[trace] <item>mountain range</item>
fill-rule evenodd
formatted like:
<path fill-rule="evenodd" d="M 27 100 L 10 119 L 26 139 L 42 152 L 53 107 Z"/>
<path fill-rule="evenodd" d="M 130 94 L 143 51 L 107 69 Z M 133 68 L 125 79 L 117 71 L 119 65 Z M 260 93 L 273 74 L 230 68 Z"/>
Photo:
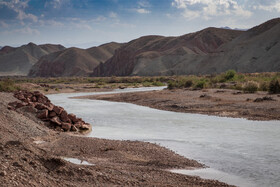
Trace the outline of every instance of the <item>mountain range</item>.
<path fill-rule="evenodd" d="M 122 45 L 118 43 L 112 42 L 97 47 L 93 47 L 88 49 L 70 48 L 60 51 L 47 55 L 43 56 L 31 69 L 28 75 L 34 77 L 39 76 L 43 77 L 74 76 L 87 76 L 92 73 L 93 69 L 113 56 L 115 50 Z"/>
<path fill-rule="evenodd" d="M 50 44 L 42 45 L 37 45 L 32 43 L 16 48 L 5 46 L 0 51 L 0 75 L 23 75 L 47 77 L 70 76 L 134 76 L 177 75 L 200 74 L 209 74 L 218 73 L 233 69 L 239 72 L 263 72 L 280 71 L 280 18 L 275 18 L 246 31 L 224 28 L 207 28 L 200 31 L 176 37 L 152 36 L 144 36 L 123 44 L 112 42 L 100 46 L 87 49 L 71 48 L 66 48 L 60 45 L 54 45 Z"/>
<path fill-rule="evenodd" d="M 29 44 L 18 47 L 14 47 L 6 46 L 0 49 L 0 75 L 27 75 L 30 70 L 30 69 L 42 56 L 56 52 L 64 49 L 66 48 L 61 45 L 46 44 L 44 45 L 37 45 L 33 43 L 29 43 Z"/>

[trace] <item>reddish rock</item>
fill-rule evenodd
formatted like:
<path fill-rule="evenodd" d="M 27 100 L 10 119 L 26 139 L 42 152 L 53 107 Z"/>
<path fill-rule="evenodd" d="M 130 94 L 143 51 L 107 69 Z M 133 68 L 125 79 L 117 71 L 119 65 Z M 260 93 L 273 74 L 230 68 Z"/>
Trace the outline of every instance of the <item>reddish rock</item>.
<path fill-rule="evenodd" d="M 61 125 L 62 123 L 58 116 L 56 116 L 52 118 L 51 117 L 50 121 L 58 125 Z"/>
<path fill-rule="evenodd" d="M 47 109 L 49 108 L 45 105 L 41 103 L 37 103 L 35 106 L 35 108 L 39 110 Z"/>
<path fill-rule="evenodd" d="M 54 111 L 50 111 L 49 114 L 50 119 L 51 118 L 56 116 L 57 115 Z"/>
<path fill-rule="evenodd" d="M 75 131 L 74 132 L 78 131 L 78 130 L 75 126 L 71 126 L 71 131 Z"/>
<path fill-rule="evenodd" d="M 68 117 L 68 115 L 66 111 L 64 110 L 63 110 L 60 116 L 60 119 L 64 122 L 72 123 L 71 122 L 71 121 Z"/>
<path fill-rule="evenodd" d="M 19 94 L 18 96 L 17 94 L 17 98 L 20 100 L 25 100 L 25 98 L 23 94 Z"/>
<path fill-rule="evenodd" d="M 34 95 L 31 99 L 32 102 L 37 102 L 37 99 Z"/>
<path fill-rule="evenodd" d="M 54 106 L 53 109 L 54 113 L 55 111 L 57 115 L 60 115 L 64 109 L 62 107 Z"/>
<path fill-rule="evenodd" d="M 79 121 L 76 116 L 77 115 L 72 114 L 68 114 L 68 118 L 73 122 L 73 124 L 77 123 Z"/>
<path fill-rule="evenodd" d="M 74 124 L 75 127 L 79 129 L 81 126 L 82 128 L 83 123 L 82 122 L 78 122 Z"/>
<path fill-rule="evenodd" d="M 48 110 L 44 110 L 40 112 L 37 116 L 37 118 L 42 119 L 47 119 L 48 115 Z"/>
<path fill-rule="evenodd" d="M 71 124 L 69 123 L 65 123 L 63 121 L 61 126 L 63 130 L 64 128 L 65 131 L 69 131 L 71 128 Z"/>
<path fill-rule="evenodd" d="M 54 109 L 54 105 L 50 103 L 48 103 L 45 105 L 49 108 L 46 108 L 50 111 L 52 111 Z"/>

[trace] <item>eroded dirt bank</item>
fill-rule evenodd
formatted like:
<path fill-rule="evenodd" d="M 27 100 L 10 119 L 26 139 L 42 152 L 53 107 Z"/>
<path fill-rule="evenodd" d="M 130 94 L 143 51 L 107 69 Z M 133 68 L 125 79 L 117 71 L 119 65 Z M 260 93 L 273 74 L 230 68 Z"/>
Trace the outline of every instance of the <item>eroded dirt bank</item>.
<path fill-rule="evenodd" d="M 167 149 L 154 144 L 149 143 L 126 141 L 116 141 L 101 139 L 83 137 L 64 132 L 54 130 L 49 128 L 31 112 L 24 110 L 24 107 L 16 110 L 8 110 L 8 103 L 18 101 L 12 94 L 6 93 L 0 93 L 0 183 L 5 186 L 229 186 L 218 181 L 206 180 L 196 177 L 187 176 L 168 172 L 164 169 L 177 168 L 202 167 L 202 164 L 195 161 L 187 159 Z M 89 162 L 95 165 L 90 166 L 78 165 L 73 164 L 62 159 L 62 157 L 78 158 Z"/>
<path fill-rule="evenodd" d="M 194 113 L 239 118 L 246 118 L 252 120 L 280 120 L 280 95 L 270 95 L 264 92 L 252 93 L 244 93 L 236 90 L 220 89 L 190 90 L 186 89 L 168 90 L 166 89 L 161 91 L 128 93 L 104 95 L 99 95 L 78 97 L 78 98 L 89 99 L 95 99 L 122 102 L 126 102 L 163 110 L 179 112 Z"/>

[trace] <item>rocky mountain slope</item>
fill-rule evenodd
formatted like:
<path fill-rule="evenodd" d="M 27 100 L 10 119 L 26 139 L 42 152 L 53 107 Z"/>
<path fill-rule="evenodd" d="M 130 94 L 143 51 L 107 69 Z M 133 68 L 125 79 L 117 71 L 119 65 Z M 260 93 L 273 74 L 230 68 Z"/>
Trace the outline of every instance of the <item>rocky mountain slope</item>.
<path fill-rule="evenodd" d="M 33 43 L 29 43 L 29 44 L 21 46 L 22 47 L 13 47 L 7 46 L 3 47 L 0 51 L 0 75 L 27 75 L 31 67 L 37 62 L 39 58 L 45 55 L 65 49 L 66 48 L 61 45 L 46 44 L 44 45 L 37 45 Z"/>
<path fill-rule="evenodd" d="M 212 28 L 208 28 L 198 32 L 189 34 L 178 37 L 148 36 L 142 37 L 125 44 L 122 48 L 118 49 L 113 57 L 103 64 L 100 64 L 94 71 L 92 75 L 95 76 L 109 76 L 114 75 L 118 76 L 135 75 L 167 75 L 178 74 L 172 70 L 170 70 L 183 60 L 191 62 L 215 51 L 221 45 L 230 41 L 240 35 L 243 31 L 239 31 L 224 29 Z"/>
<path fill-rule="evenodd" d="M 230 69 L 234 69 L 239 72 L 246 72 L 250 73 L 255 72 L 276 72 L 280 71 L 280 18 L 277 18 L 264 23 L 249 30 L 244 33 L 232 41 L 223 46 L 219 49 L 219 53 L 214 56 L 211 56 L 211 60 L 208 61 L 209 65 L 205 66 L 201 66 L 202 73 L 222 72 Z M 206 63 L 207 58 L 203 63 Z"/>
<path fill-rule="evenodd" d="M 198 32 L 176 37 L 148 36 L 139 38 L 128 43 L 116 51 L 115 55 L 103 64 L 94 69 L 92 76 L 109 76 L 113 75 L 120 76 L 138 75 L 143 76 L 167 75 L 202 74 L 220 73 L 230 69 L 234 69 L 239 72 L 255 72 L 280 71 L 280 57 L 279 53 L 280 49 L 280 18 L 276 18 L 253 28 L 247 31 L 239 31 L 226 29 L 208 28 Z"/>
<path fill-rule="evenodd" d="M 54 77 L 59 76 L 87 76 L 96 67 L 102 62 L 104 62 L 113 56 L 115 50 L 121 46 L 121 44 L 112 42 L 112 43 L 105 44 L 98 47 L 93 47 L 88 49 L 70 48 L 44 56 L 32 67 L 29 73 L 29 76 Z"/>

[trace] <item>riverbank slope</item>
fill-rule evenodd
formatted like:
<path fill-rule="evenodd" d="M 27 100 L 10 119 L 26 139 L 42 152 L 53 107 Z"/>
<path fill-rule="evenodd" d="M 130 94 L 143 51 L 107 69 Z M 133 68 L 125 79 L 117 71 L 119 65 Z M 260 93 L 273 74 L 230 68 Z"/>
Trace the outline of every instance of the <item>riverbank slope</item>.
<path fill-rule="evenodd" d="M 31 112 L 22 108 L 15 110 L 8 110 L 8 102 L 19 101 L 10 93 L 6 93 L 0 92 L 0 183 L 9 186 L 110 186 L 228 186 L 228 185 L 217 181 L 200 179 L 202 178 L 172 173 L 166 170 L 173 168 L 203 167 L 203 165 L 193 160 L 187 159 L 167 149 L 154 144 L 134 141 L 117 141 L 77 136 L 70 133 L 55 131 L 49 128 Z M 64 160 L 63 157 L 76 158 L 87 161 L 94 164 L 90 166 L 73 164 Z"/>

